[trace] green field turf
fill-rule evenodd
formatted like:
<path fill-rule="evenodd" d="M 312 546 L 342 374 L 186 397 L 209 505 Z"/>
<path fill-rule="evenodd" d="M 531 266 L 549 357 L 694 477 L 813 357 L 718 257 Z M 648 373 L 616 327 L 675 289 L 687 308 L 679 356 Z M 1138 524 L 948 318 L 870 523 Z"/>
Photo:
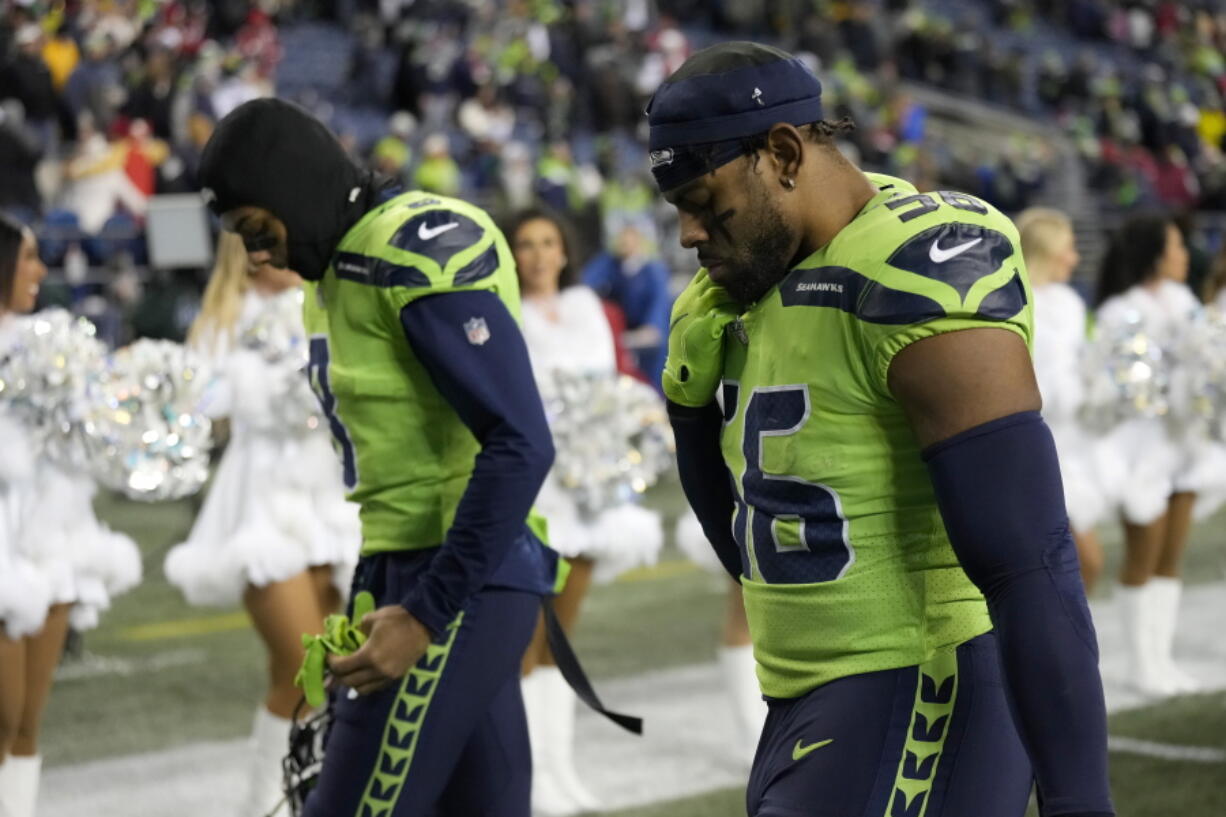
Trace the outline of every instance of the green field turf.
<path fill-rule="evenodd" d="M 262 695 L 263 652 L 239 609 L 190 608 L 160 574 L 166 549 L 186 536 L 195 509 L 191 501 L 146 505 L 104 496 L 98 501 L 99 514 L 114 527 L 136 537 L 144 554 L 145 581 L 134 591 L 118 599 L 97 630 L 85 634 L 57 680 L 44 725 L 42 743 L 48 765 L 60 765 L 207 740 L 232 739 L 248 734 L 252 709 Z M 727 583 L 688 564 L 669 548 L 661 565 L 592 591 L 574 642 L 594 678 L 607 678 L 714 660 Z M 1113 779 L 1121 817 L 1221 817 L 1226 814 L 1226 766 L 1113 754 Z M 1184 745 L 1226 747 L 1226 694 L 1188 698 L 1112 717 L 1113 734 Z M 1226 574 L 1226 514 L 1197 526 L 1188 559 L 1188 580 L 1221 580 Z M 689 800 L 618 813 L 619 817 L 743 815 L 741 792 L 724 791 Z M 649 499 L 671 518 L 681 503 L 676 486 L 665 486 Z M 1111 567 L 1118 563 L 1118 534 L 1104 529 Z"/>

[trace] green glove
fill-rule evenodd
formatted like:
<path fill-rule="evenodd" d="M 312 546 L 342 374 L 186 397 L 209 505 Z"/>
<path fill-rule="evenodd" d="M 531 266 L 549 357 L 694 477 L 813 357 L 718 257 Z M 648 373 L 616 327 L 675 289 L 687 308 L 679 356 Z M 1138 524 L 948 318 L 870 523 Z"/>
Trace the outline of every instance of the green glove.
<path fill-rule="evenodd" d="M 324 631 L 322 635 L 302 634 L 302 642 L 306 650 L 304 660 L 294 680 L 295 685 L 302 689 L 308 705 L 313 709 L 322 705 L 326 697 L 324 684 L 326 668 L 326 658 L 328 654 L 348 655 L 359 649 L 367 638 L 359 628 L 361 620 L 375 608 L 373 595 L 364 590 L 354 598 L 353 621 L 343 614 L 329 615 L 324 622 Z"/>
<path fill-rule="evenodd" d="M 706 268 L 701 268 L 673 305 L 668 342 L 668 355 L 662 377 L 663 390 L 668 399 L 679 404 L 692 407 L 705 406 L 712 401 L 723 374 L 724 336 L 726 328 L 738 318 L 740 309 L 724 289 L 710 280 Z"/>

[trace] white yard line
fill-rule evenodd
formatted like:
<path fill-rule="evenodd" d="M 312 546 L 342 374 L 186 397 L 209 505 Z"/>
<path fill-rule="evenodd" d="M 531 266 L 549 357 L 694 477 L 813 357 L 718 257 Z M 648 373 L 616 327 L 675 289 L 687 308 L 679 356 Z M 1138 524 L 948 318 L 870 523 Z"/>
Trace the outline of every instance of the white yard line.
<path fill-rule="evenodd" d="M 69 663 L 60 665 L 55 674 L 55 683 L 80 681 L 108 675 L 132 676 L 138 674 L 142 675 L 168 668 L 202 663 L 207 660 L 207 651 L 197 648 L 173 649 L 137 659 L 127 659 L 118 657 L 97 655 L 87 652 L 79 658 Z"/>
<path fill-rule="evenodd" d="M 691 796 L 719 788 L 743 785 L 748 768 L 728 750 L 734 741 L 718 667 L 706 663 L 597 683 L 602 697 L 614 709 L 645 717 L 646 733 L 641 739 L 623 732 L 596 714 L 582 709 L 577 722 L 578 766 L 586 781 L 609 808 L 621 808 Z M 195 743 L 164 752 L 122 757 L 46 770 L 39 817 L 167 817 L 226 817 L 237 812 L 244 785 L 246 741 Z M 1212 689 L 1226 688 L 1226 582 L 1189 587 L 1185 593 L 1176 655 L 1182 666 Z M 1103 659 L 1102 663 L 1108 708 L 1114 711 L 1151 703 L 1127 688 L 1118 608 L 1108 599 L 1093 605 Z M 1111 748 L 1175 761 L 1222 762 L 1225 751 L 1206 747 L 1180 747 L 1127 738 L 1115 738 Z"/>
<path fill-rule="evenodd" d="M 1226 763 L 1226 750 L 1209 747 L 1198 747 L 1167 744 L 1121 736 L 1111 736 L 1109 740 L 1109 749 L 1114 752 L 1140 755 L 1167 760 L 1215 764 Z"/>

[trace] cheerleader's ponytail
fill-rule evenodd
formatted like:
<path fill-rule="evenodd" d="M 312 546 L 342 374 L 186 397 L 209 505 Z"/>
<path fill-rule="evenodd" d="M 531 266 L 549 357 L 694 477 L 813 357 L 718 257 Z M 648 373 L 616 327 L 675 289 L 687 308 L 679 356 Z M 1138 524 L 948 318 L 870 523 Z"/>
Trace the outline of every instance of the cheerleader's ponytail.
<path fill-rule="evenodd" d="M 250 285 L 248 256 L 241 238 L 235 233 L 222 231 L 218 239 L 215 263 L 203 295 L 201 309 L 188 334 L 188 344 L 198 349 L 215 348 L 219 343 L 227 346 L 232 339 L 233 332 L 241 313 L 243 296 Z"/>

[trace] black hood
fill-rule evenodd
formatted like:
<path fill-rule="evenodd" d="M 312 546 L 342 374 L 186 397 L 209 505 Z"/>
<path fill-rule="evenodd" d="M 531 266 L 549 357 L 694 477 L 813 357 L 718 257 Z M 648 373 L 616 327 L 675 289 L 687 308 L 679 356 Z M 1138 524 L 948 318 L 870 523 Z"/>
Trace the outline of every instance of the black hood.
<path fill-rule="evenodd" d="M 221 120 L 202 153 L 199 177 L 211 208 L 219 215 L 238 206 L 263 207 L 281 220 L 287 229 L 288 265 L 305 278 L 315 280 L 321 278 L 339 241 L 373 204 L 376 183 L 371 173 L 360 168 L 345 152 L 331 132 L 304 109 L 279 99 L 260 99 L 244 103 Z"/>

